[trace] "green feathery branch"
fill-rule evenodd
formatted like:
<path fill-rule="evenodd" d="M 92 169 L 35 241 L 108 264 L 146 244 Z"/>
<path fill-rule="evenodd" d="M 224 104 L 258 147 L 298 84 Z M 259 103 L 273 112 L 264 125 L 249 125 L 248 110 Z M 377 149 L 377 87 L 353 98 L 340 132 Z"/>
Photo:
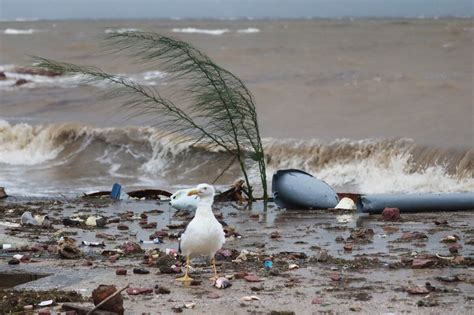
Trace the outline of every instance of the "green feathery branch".
<path fill-rule="evenodd" d="M 88 80 L 110 82 L 109 97 L 117 97 L 124 100 L 124 105 L 140 114 L 159 113 L 160 120 L 158 124 L 165 127 L 171 134 L 191 136 L 195 139 L 194 144 L 200 143 L 221 148 L 233 156 L 238 161 L 249 192 L 250 200 L 254 196 L 248 173 L 247 165 L 250 160 L 258 164 L 264 200 L 268 198 L 267 190 L 265 157 L 259 130 L 256 110 L 252 95 L 243 82 L 230 72 L 214 63 L 210 58 L 186 42 L 158 34 L 145 32 L 123 32 L 107 34 L 105 43 L 112 53 L 125 55 L 137 61 L 154 67 L 158 67 L 167 73 L 167 78 L 182 86 L 181 95 L 189 104 L 178 106 L 169 99 L 162 97 L 158 91 L 141 85 L 129 79 L 107 73 L 96 68 L 54 61 L 37 57 L 38 66 L 66 74 L 82 74 Z"/>

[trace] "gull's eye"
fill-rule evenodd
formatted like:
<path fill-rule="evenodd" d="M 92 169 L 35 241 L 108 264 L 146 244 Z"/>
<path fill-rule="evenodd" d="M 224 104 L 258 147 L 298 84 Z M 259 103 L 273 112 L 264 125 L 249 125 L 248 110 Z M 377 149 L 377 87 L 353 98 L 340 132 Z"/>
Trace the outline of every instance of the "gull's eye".
<path fill-rule="evenodd" d="M 207 190 L 207 187 L 202 188 L 205 190 Z"/>

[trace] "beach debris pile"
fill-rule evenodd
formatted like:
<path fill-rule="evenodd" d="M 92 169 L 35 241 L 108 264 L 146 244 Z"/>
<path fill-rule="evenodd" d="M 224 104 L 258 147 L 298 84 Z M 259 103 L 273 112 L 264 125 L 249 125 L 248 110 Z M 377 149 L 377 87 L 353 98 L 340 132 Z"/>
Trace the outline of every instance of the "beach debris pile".
<path fill-rule="evenodd" d="M 215 254 L 216 264 L 220 273 L 218 279 L 208 280 L 213 273 L 208 261 L 196 257 L 188 271 L 193 279 L 187 287 L 176 283 L 175 279 L 183 274 L 185 262 L 178 252 L 180 234 L 194 215 L 192 210 L 176 210 L 164 202 L 127 200 L 119 203 L 108 198 L 83 198 L 71 201 L 43 200 L 24 203 L 0 203 L 1 227 L 3 233 L 0 239 L 0 269 L 21 268 L 28 270 L 44 264 L 56 268 L 52 273 L 80 274 L 86 271 L 97 275 L 104 287 L 102 296 L 92 304 L 93 299 L 86 292 L 80 304 L 62 302 L 55 297 L 38 299 L 9 309 L 22 310 L 24 306 L 34 309 L 91 310 L 112 293 L 121 291 L 122 303 L 116 302 L 113 307 L 123 306 L 124 314 L 140 305 L 158 303 L 168 312 L 189 309 L 201 309 L 204 304 L 229 303 L 234 307 L 251 308 L 258 306 L 269 311 L 281 311 L 286 309 L 275 306 L 282 297 L 298 293 L 298 299 L 317 310 L 365 310 L 372 301 L 391 291 L 413 301 L 413 307 L 436 307 L 458 299 L 456 294 L 463 296 L 462 286 L 474 284 L 474 278 L 467 272 L 474 264 L 469 252 L 474 240 L 461 214 L 455 218 L 430 214 L 404 214 L 403 220 L 388 221 L 381 215 L 353 219 L 354 214 L 346 209 L 292 213 L 288 211 L 270 209 L 266 211 L 240 210 L 237 203 L 217 203 L 213 213 L 223 223 L 226 234 L 226 245 Z M 92 279 L 80 282 L 90 293 L 99 285 Z M 25 223 L 33 218 L 37 224 L 21 224 L 22 214 L 30 212 Z M 51 223 L 50 228 L 43 228 L 39 223 L 46 215 Z M 427 274 L 412 276 L 412 270 L 429 269 Z M 204 292 L 197 298 L 191 294 L 194 287 Z M 318 293 L 314 294 L 314 283 L 319 283 Z M 341 216 L 347 216 L 347 221 L 336 220 Z M 53 300 L 52 305 L 40 304 L 49 300 Z M 120 314 L 120 307 L 112 312 Z M 464 213 L 466 219 L 472 214 Z"/>

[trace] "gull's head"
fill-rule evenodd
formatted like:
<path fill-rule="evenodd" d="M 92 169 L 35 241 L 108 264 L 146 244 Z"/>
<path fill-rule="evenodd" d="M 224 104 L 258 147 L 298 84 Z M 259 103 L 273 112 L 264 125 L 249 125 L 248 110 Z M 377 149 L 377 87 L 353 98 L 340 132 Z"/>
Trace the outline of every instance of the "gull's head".
<path fill-rule="evenodd" d="M 206 184 L 199 184 L 197 187 L 189 191 L 187 195 L 189 196 L 194 195 L 196 195 L 200 197 L 200 199 L 211 199 L 214 197 L 215 191 L 214 187 L 212 185 Z"/>

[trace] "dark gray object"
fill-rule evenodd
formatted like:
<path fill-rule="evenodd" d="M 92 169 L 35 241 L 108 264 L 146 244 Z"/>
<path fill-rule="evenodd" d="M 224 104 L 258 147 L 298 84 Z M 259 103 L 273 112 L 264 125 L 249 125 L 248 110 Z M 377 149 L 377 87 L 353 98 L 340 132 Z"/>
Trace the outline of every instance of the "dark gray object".
<path fill-rule="evenodd" d="M 373 214 L 380 214 L 386 207 L 399 208 L 400 212 L 411 213 L 427 211 L 453 211 L 474 210 L 474 193 L 472 192 L 458 193 L 428 193 L 406 194 L 370 194 L 362 195 L 358 201 L 357 206 L 358 211 L 361 212 Z"/>
<path fill-rule="evenodd" d="M 334 208 L 337 204 L 339 200 L 336 192 L 326 183 L 301 170 L 293 169 L 289 169 L 285 170 L 279 170 L 273 175 L 272 184 L 272 191 L 275 203 L 281 208 L 294 209 L 321 209 Z"/>

